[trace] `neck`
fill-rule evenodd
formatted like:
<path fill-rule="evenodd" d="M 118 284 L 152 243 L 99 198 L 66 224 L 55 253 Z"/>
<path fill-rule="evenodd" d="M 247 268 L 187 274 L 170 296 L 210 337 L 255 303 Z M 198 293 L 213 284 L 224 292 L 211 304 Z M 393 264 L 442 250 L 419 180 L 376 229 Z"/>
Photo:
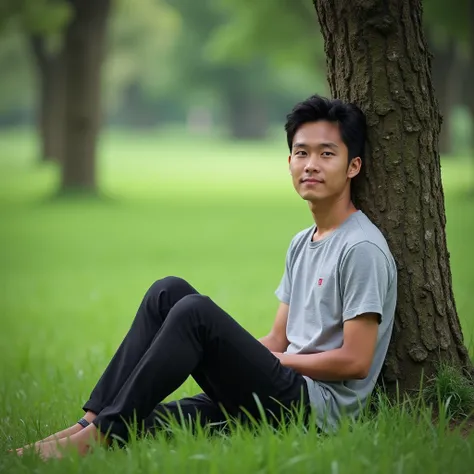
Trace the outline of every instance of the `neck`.
<path fill-rule="evenodd" d="M 310 209 L 317 227 L 316 232 L 313 237 L 313 240 L 318 240 L 323 238 L 338 227 L 352 214 L 358 211 L 350 199 L 340 197 L 338 200 L 330 202 L 309 202 Z"/>

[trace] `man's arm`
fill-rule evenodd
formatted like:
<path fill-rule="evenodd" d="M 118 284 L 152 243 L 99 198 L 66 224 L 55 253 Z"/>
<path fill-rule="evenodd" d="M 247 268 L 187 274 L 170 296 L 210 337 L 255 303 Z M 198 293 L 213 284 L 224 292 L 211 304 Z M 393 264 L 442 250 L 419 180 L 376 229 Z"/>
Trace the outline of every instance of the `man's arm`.
<path fill-rule="evenodd" d="M 281 302 L 278 308 L 275 320 L 272 328 L 269 334 L 259 339 L 260 342 L 272 352 L 282 352 L 286 351 L 289 344 L 286 335 L 286 328 L 288 317 L 289 305 Z"/>
<path fill-rule="evenodd" d="M 356 379 L 362 379 L 367 377 L 371 366 L 376 346 L 379 321 L 379 315 L 374 313 L 367 313 L 344 322 L 343 331 L 343 344 L 341 348 L 314 354 L 283 354 L 279 351 L 274 352 L 284 366 L 290 367 L 298 372 L 315 380 L 328 381 Z"/>
<path fill-rule="evenodd" d="M 290 355 L 284 354 L 275 354 L 281 361 L 283 365 L 291 367 L 300 373 L 316 380 L 328 381 L 358 379 L 366 378 L 370 370 L 376 348 L 378 328 L 389 286 L 393 282 L 393 278 L 389 260 L 379 247 L 371 242 L 365 241 L 352 246 L 347 252 L 342 260 L 340 268 L 340 277 L 342 305 L 341 321 L 343 325 L 343 342 L 340 348 L 315 354 Z"/>

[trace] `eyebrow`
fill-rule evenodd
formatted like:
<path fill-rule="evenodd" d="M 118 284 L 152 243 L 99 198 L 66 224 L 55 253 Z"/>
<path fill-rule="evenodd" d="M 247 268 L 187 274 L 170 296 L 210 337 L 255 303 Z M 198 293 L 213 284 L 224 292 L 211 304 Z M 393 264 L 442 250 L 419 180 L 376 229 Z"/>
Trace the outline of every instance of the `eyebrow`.
<path fill-rule="evenodd" d="M 328 142 L 326 143 L 322 143 L 321 142 L 320 147 L 327 147 L 335 149 L 333 148 L 339 148 L 338 145 L 332 142 Z"/>
<path fill-rule="evenodd" d="M 318 145 L 319 148 L 332 148 L 334 149 L 339 148 L 338 145 L 332 142 L 326 142 Z M 302 147 L 306 147 L 310 146 L 304 143 L 300 142 L 301 143 L 295 143 L 293 146 L 293 148 Z"/>

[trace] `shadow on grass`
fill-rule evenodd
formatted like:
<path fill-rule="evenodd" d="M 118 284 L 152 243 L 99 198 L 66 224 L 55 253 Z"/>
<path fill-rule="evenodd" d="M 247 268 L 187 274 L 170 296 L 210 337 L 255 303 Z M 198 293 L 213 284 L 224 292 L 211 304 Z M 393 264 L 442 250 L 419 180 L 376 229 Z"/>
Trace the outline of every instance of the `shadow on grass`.
<path fill-rule="evenodd" d="M 82 205 L 103 207 L 116 206 L 120 206 L 123 204 L 123 200 L 109 193 L 106 193 L 100 190 L 80 189 L 74 189 L 66 190 L 58 189 L 34 202 L 35 206 L 78 206 L 84 206 Z"/>

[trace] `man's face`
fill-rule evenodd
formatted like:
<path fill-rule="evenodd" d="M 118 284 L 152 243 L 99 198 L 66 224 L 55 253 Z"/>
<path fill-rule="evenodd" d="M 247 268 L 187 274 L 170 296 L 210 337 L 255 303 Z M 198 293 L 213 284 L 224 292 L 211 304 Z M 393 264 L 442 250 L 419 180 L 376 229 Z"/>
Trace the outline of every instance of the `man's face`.
<path fill-rule="evenodd" d="M 350 179 L 359 173 L 361 162 L 360 158 L 355 158 L 348 164 L 348 150 L 341 137 L 338 124 L 327 121 L 318 121 L 304 124 L 297 131 L 294 137 L 291 154 L 289 158 L 289 164 L 294 186 L 299 195 L 304 199 L 311 202 L 317 202 L 323 200 L 340 198 L 345 191 L 349 192 Z"/>

